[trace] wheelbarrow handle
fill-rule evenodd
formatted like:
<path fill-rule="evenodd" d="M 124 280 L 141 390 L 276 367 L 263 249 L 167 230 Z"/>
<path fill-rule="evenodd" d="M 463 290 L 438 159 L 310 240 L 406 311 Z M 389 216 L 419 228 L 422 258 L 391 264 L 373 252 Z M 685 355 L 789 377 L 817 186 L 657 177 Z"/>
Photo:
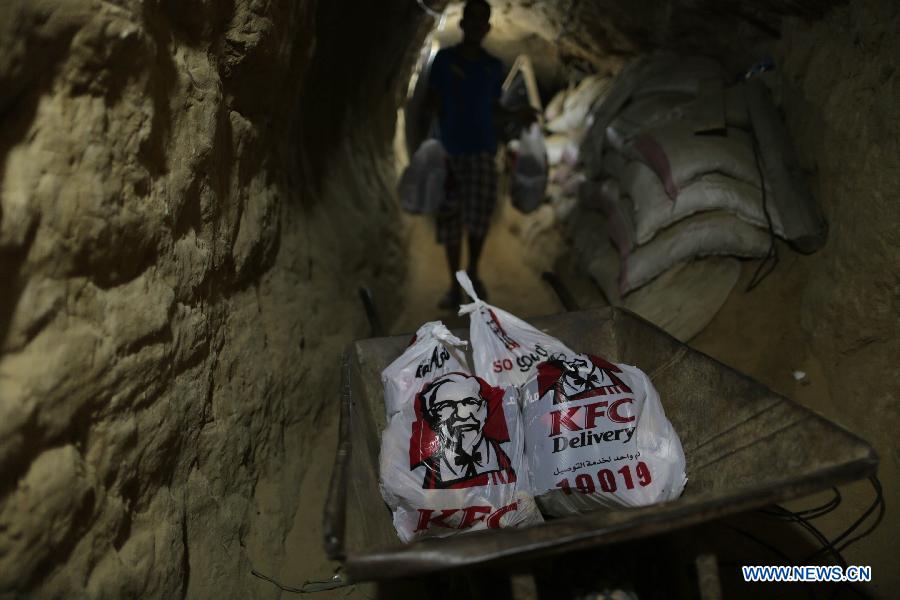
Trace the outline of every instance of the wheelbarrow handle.
<path fill-rule="evenodd" d="M 323 516 L 324 548 L 329 559 L 341 561 L 344 557 L 344 543 L 346 518 L 347 472 L 351 449 L 350 430 L 351 413 L 350 408 L 351 397 L 350 386 L 350 353 L 346 349 L 341 356 L 341 378 L 339 440 Z"/>
<path fill-rule="evenodd" d="M 375 304 L 374 297 L 370 289 L 364 285 L 358 288 L 358 294 L 363 305 L 366 316 L 370 326 L 370 333 L 371 337 L 381 337 L 385 335 L 385 331 L 378 314 Z"/>
<path fill-rule="evenodd" d="M 549 271 L 542 272 L 542 278 L 554 291 L 562 304 L 567 311 L 576 311 L 581 309 L 578 303 L 556 274 Z"/>

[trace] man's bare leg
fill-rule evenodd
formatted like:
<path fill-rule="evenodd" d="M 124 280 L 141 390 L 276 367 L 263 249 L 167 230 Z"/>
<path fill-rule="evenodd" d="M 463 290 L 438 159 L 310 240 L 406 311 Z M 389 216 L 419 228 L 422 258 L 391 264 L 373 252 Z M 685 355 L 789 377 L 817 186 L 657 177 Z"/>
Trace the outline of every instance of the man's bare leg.
<path fill-rule="evenodd" d="M 461 290 L 459 284 L 456 279 L 455 274 L 459 270 L 461 250 L 461 243 L 458 241 L 445 244 L 445 253 L 450 275 L 450 287 L 448 291 L 439 302 L 439 308 L 446 309 L 454 308 L 461 302 Z"/>
<path fill-rule="evenodd" d="M 484 236 L 477 237 L 469 234 L 468 238 L 469 258 L 467 272 L 474 285 L 476 292 L 482 300 L 486 300 L 486 291 L 478 275 L 478 265 L 484 242 Z"/>

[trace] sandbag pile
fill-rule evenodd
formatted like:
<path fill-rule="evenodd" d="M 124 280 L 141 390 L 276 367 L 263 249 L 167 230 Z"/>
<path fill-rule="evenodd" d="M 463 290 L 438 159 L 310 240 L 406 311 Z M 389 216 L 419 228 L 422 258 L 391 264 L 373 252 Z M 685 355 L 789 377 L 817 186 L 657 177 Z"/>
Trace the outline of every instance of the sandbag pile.
<path fill-rule="evenodd" d="M 585 179 L 579 164 L 580 146 L 591 124 L 591 112 L 597 104 L 602 103 L 612 84 L 612 78 L 598 75 L 590 75 L 568 88 L 557 93 L 548 105 L 544 112 L 547 154 L 549 166 L 549 184 L 548 193 L 560 218 L 565 217 L 577 198 L 578 189 Z"/>
<path fill-rule="evenodd" d="M 578 193 L 581 206 L 601 212 L 607 235 L 619 253 L 619 267 L 602 275 L 615 281 L 599 282 L 604 289 L 612 288 L 618 300 L 677 265 L 704 256 L 764 257 L 770 251 L 772 234 L 785 237 L 785 230 L 754 141 L 752 123 L 743 83 L 730 85 L 721 65 L 708 58 L 659 55 L 630 64 L 616 79 L 602 104 L 597 106 L 580 152 L 585 178 Z M 598 262 L 586 247 L 585 263 Z M 574 227 L 587 227 L 591 219 L 581 219 Z M 596 243 L 597 253 L 606 251 L 604 244 Z"/>

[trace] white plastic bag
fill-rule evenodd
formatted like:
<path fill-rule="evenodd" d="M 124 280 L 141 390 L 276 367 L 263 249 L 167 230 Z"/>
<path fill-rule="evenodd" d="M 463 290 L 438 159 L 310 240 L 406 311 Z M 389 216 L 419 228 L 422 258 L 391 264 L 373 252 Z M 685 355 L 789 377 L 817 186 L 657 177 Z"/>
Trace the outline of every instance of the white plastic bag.
<path fill-rule="evenodd" d="M 548 166 L 546 146 L 539 126 L 534 122 L 530 127 L 524 130 L 519 138 L 516 152 L 515 163 L 511 179 L 510 194 L 513 205 L 522 212 L 527 214 L 534 211 L 542 204 L 545 197 L 548 179 Z"/>
<path fill-rule="evenodd" d="M 470 314 L 470 339 L 473 350 L 474 373 L 494 386 L 521 386 L 535 373 L 538 364 L 549 359 L 567 359 L 576 354 L 556 338 L 542 332 L 511 314 L 479 299 L 469 278 L 465 271 L 457 271 L 456 278 L 474 302 L 460 307 L 459 314 Z"/>
<path fill-rule="evenodd" d="M 382 372 L 388 423 L 382 435 L 380 462 L 380 486 L 383 497 L 392 510 L 395 529 L 405 543 L 421 537 L 441 537 L 465 531 L 515 526 L 543 521 L 532 497 L 523 459 L 524 437 L 516 389 L 494 387 L 469 373 L 460 349 L 466 344 L 455 337 L 439 321 L 422 325 L 408 349 Z"/>
<path fill-rule="evenodd" d="M 453 335 L 441 321 L 427 322 L 419 327 L 403 354 L 382 371 L 381 377 L 384 388 L 384 402 L 388 421 L 400 411 L 408 401 L 409 394 L 417 392 L 422 387 L 423 383 L 443 374 L 458 371 L 469 371 L 465 350 L 467 343 Z"/>
<path fill-rule="evenodd" d="M 409 164 L 403 172 L 398 186 L 401 208 L 405 211 L 412 214 L 437 214 L 445 204 L 446 196 L 446 182 L 447 178 L 446 153 L 439 141 L 435 139 L 428 139 L 421 144 L 412 157 Z"/>
<path fill-rule="evenodd" d="M 636 507 L 674 499 L 681 494 L 686 483 L 684 453 L 678 436 L 665 414 L 656 391 L 646 374 L 635 367 L 610 363 L 599 357 L 579 353 L 570 360 L 558 360 L 542 363 L 524 388 L 523 411 L 526 430 L 526 455 L 534 493 L 543 511 L 554 516 L 563 516 L 603 507 Z"/>

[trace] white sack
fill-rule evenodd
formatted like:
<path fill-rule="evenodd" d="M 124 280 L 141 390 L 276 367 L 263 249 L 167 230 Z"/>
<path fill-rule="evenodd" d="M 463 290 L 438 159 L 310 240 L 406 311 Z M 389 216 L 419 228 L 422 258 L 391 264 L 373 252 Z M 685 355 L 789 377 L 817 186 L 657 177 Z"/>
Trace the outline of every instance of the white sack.
<path fill-rule="evenodd" d="M 713 59 L 697 56 L 686 57 L 668 54 L 663 54 L 650 57 L 645 64 L 632 94 L 634 99 L 645 95 L 663 93 L 680 93 L 696 96 L 700 88 L 701 82 L 712 79 L 721 81 L 726 79 L 726 75 L 720 64 Z"/>
<path fill-rule="evenodd" d="M 469 278 L 465 271 L 458 271 L 456 275 L 458 281 L 474 302 L 460 307 L 459 315 L 470 315 L 470 340 L 472 344 L 475 374 L 495 386 L 521 386 L 533 375 L 539 363 L 552 358 L 566 358 L 575 354 L 556 338 L 542 332 L 511 314 L 479 299 Z"/>
<path fill-rule="evenodd" d="M 554 166 L 560 163 L 564 152 L 567 146 L 570 142 L 568 136 L 561 134 L 551 134 L 545 138 L 547 157 L 549 165 Z"/>
<path fill-rule="evenodd" d="M 623 260 L 620 272 L 620 292 L 623 296 L 647 283 L 677 263 L 705 256 L 733 256 L 750 258 L 766 256 L 771 242 L 769 231 L 748 224 L 730 214 L 717 211 L 711 211 L 693 215 L 661 231 L 648 244 L 634 248 Z"/>
<path fill-rule="evenodd" d="M 680 190 L 676 201 L 672 201 L 666 193 L 660 180 L 649 167 L 638 161 L 628 162 L 622 171 L 621 180 L 621 193 L 631 198 L 634 212 L 633 218 L 636 244 L 646 244 L 662 229 L 695 213 L 713 210 L 728 212 L 748 223 L 764 228 L 769 227 L 764 210 L 761 190 L 753 185 L 717 172 L 703 174 L 696 180 Z M 766 206 L 776 234 L 783 237 L 784 233 L 775 203 L 769 198 Z"/>
<path fill-rule="evenodd" d="M 579 149 L 577 141 L 567 135 L 557 134 L 551 134 L 545 138 L 547 154 L 547 158 L 549 165 L 554 166 L 561 164 L 574 165 L 577 163 Z"/>
<path fill-rule="evenodd" d="M 380 486 L 383 497 L 392 510 L 394 526 L 401 540 L 408 542 L 421 537 L 442 537 L 466 531 L 516 526 L 543 520 L 531 496 L 528 476 L 523 464 L 523 433 L 516 389 L 494 387 L 468 373 L 461 354 L 464 342 L 456 338 L 438 321 L 421 326 L 409 348 L 382 373 L 389 422 L 382 436 L 380 463 Z"/>
<path fill-rule="evenodd" d="M 596 177 L 604 149 L 605 132 L 610 123 L 632 96 L 635 88 L 639 83 L 647 66 L 648 58 L 638 58 L 628 63 L 619 73 L 612 82 L 609 89 L 601 100 L 596 102 L 586 121 L 587 129 L 581 144 L 579 151 L 580 156 L 589 177 Z"/>
<path fill-rule="evenodd" d="M 688 95 L 676 93 L 652 94 L 651 95 L 635 99 L 629 102 L 607 127 L 605 135 L 607 144 L 619 152 L 623 152 L 627 143 L 642 132 L 658 124 L 684 117 L 684 104 L 691 99 Z"/>
<path fill-rule="evenodd" d="M 692 130 L 700 118 L 698 114 L 700 109 L 697 104 L 698 100 L 686 94 L 669 92 L 653 94 L 634 98 L 616 115 L 605 131 L 605 143 L 622 152 L 629 141 L 646 130 L 660 124 L 674 120 L 681 121 Z M 746 101 L 742 86 L 736 85 L 724 89 L 723 98 L 723 116 L 727 125 L 744 129 L 748 129 L 750 125 Z"/>
<path fill-rule="evenodd" d="M 573 88 L 571 87 L 562 90 L 555 95 L 548 104 L 544 112 L 544 117 L 546 121 L 551 121 L 561 115 L 563 111 L 566 98 Z"/>
<path fill-rule="evenodd" d="M 526 385 L 523 401 L 523 410 L 526 429 L 526 455 L 535 495 L 543 511 L 553 516 L 565 516 L 603 507 L 638 507 L 674 499 L 680 496 L 686 483 L 684 454 L 679 437 L 666 417 L 658 394 L 646 374 L 636 367 L 611 363 L 602 358 L 580 353 L 567 361 L 551 361 L 540 364 L 537 373 Z"/>
<path fill-rule="evenodd" d="M 715 171 L 760 187 L 760 174 L 755 160 L 751 138 L 747 132 L 736 128 L 727 128 L 727 135 L 695 135 L 689 123 L 678 121 L 671 121 L 651 128 L 629 142 L 626 147 L 628 158 L 645 162 L 658 176 L 666 193 L 672 200 L 676 199 L 681 189 L 703 174 Z"/>
<path fill-rule="evenodd" d="M 401 207 L 404 211 L 414 214 L 437 214 L 444 204 L 446 197 L 446 182 L 447 176 L 446 153 L 439 141 L 434 139 L 428 139 L 422 143 L 413 155 L 408 165 L 401 176 L 398 188 Z"/>
<path fill-rule="evenodd" d="M 607 177 L 616 179 L 620 179 L 622 176 L 622 171 L 627 161 L 624 156 L 615 150 L 609 149 L 603 153 L 602 162 L 600 172 Z"/>
<path fill-rule="evenodd" d="M 619 182 L 615 179 L 610 178 L 599 181 L 588 181 L 579 189 L 579 195 L 583 205 L 588 208 L 600 211 L 606 218 L 605 228 L 609 238 L 615 245 L 622 256 L 627 256 L 636 245 L 635 238 L 635 228 L 633 220 L 633 207 L 630 199 L 620 193 Z"/>
<path fill-rule="evenodd" d="M 578 132 L 578 138 L 583 137 L 588 115 L 595 103 L 602 102 L 611 85 L 611 77 L 589 76 L 579 82 L 576 88 L 567 94 L 565 98 L 562 113 L 545 124 L 548 130 L 555 133 L 569 133 Z"/>

